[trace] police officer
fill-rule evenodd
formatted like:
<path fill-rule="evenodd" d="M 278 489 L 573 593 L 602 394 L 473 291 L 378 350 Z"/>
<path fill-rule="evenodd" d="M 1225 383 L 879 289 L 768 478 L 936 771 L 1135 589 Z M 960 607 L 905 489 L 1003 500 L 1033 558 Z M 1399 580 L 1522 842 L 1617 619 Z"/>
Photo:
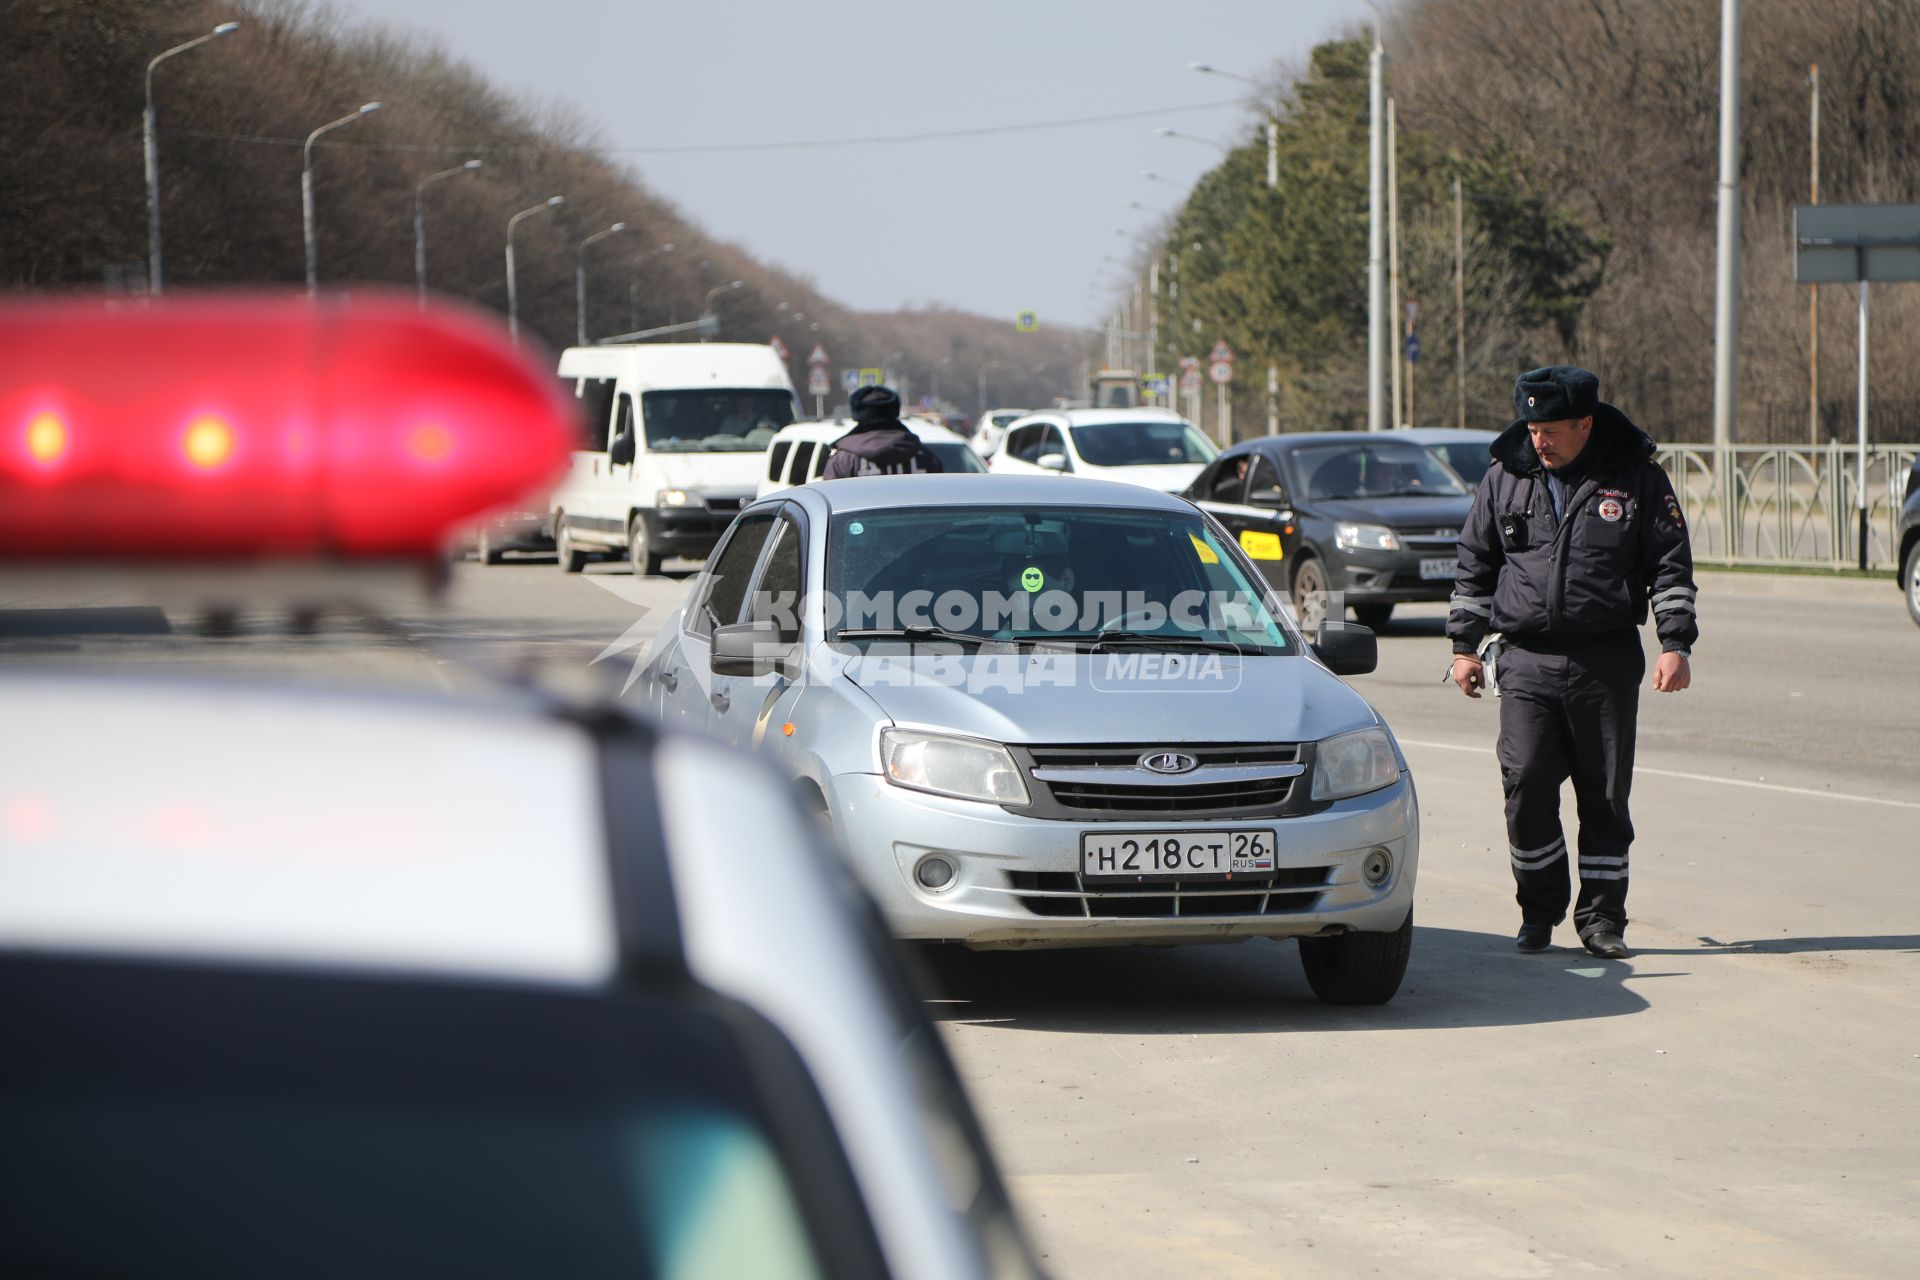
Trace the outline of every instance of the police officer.
<path fill-rule="evenodd" d="M 864 386 L 855 391 L 849 401 L 857 426 L 837 441 L 820 477 L 824 480 L 854 476 L 935 473 L 944 471 L 942 461 L 900 421 L 901 400 L 896 392 L 884 386 Z"/>
<path fill-rule="evenodd" d="M 1635 745 L 1638 687 L 1645 665 L 1637 630 L 1651 608 L 1663 650 L 1654 671 L 1653 689 L 1673 693 L 1689 687 L 1689 653 L 1697 635 L 1691 553 L 1682 513 L 1665 473 L 1653 461 L 1655 443 L 1616 408 L 1597 399 L 1598 379 L 1585 369 L 1551 365 L 1520 375 L 1515 390 L 1516 421 L 1490 446 L 1494 462 L 1479 488 L 1458 545 L 1458 565 L 1447 628 L 1454 654 L 1450 676 L 1467 696 L 1477 698 L 1490 677 L 1481 653 L 1491 639 L 1499 651 L 1492 675 L 1501 698 L 1499 743 L 1511 860 L 1522 919 L 1516 943 L 1521 951 L 1545 951 L 1570 899 L 1569 852 L 1559 813 L 1560 787 L 1571 776 L 1577 797 L 1579 890 L 1574 906 L 1575 927 L 1588 952 L 1607 959 L 1626 959 L 1628 859 L 1633 833 L 1628 807 Z"/>

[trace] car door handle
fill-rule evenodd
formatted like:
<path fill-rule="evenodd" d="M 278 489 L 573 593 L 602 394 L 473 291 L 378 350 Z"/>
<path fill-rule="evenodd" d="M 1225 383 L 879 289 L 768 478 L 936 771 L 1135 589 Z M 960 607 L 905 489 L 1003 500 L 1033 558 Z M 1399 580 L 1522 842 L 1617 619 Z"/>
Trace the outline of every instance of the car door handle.
<path fill-rule="evenodd" d="M 715 710 L 722 713 L 726 712 L 730 707 L 730 698 L 727 694 L 717 692 L 710 694 L 710 702 Z"/>
<path fill-rule="evenodd" d="M 677 691 L 678 683 L 678 676 L 673 672 L 669 670 L 661 672 L 656 681 L 666 690 L 671 693 Z"/>

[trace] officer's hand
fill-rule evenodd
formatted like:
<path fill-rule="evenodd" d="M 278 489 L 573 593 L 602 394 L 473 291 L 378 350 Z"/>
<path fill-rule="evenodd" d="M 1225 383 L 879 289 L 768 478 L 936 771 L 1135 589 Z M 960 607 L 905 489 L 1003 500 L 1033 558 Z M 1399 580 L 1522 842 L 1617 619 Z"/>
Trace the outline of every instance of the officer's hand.
<path fill-rule="evenodd" d="M 1653 688 L 1659 692 L 1678 692 L 1690 687 L 1690 664 L 1687 656 L 1674 652 L 1663 652 L 1655 663 Z"/>
<path fill-rule="evenodd" d="M 1480 691 L 1486 684 L 1483 664 L 1478 658 L 1468 655 L 1456 655 L 1453 660 L 1451 678 L 1467 697 L 1476 699 L 1482 696 Z"/>

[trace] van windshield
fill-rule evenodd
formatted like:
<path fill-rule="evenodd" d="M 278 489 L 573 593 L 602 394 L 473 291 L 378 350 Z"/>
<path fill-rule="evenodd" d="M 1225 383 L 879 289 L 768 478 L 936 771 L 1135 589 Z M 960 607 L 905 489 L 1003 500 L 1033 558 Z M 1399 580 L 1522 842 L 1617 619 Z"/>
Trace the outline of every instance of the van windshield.
<path fill-rule="evenodd" d="M 642 412 L 648 450 L 658 452 L 765 452 L 775 433 L 795 420 L 793 395 L 782 389 L 706 389 L 653 391 L 642 394 Z"/>

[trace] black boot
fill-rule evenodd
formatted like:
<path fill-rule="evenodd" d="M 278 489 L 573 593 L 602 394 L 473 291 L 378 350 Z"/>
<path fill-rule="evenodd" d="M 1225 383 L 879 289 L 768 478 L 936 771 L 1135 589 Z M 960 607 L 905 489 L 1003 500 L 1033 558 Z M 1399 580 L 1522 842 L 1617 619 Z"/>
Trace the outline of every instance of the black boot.
<path fill-rule="evenodd" d="M 1581 939 L 1587 951 L 1599 958 L 1614 960 L 1623 960 L 1630 957 L 1630 953 L 1619 933 L 1608 930 L 1598 930 Z"/>
<path fill-rule="evenodd" d="M 1551 924 L 1527 922 L 1522 925 L 1516 937 L 1517 948 L 1522 952 L 1535 953 L 1547 950 L 1551 943 Z"/>

